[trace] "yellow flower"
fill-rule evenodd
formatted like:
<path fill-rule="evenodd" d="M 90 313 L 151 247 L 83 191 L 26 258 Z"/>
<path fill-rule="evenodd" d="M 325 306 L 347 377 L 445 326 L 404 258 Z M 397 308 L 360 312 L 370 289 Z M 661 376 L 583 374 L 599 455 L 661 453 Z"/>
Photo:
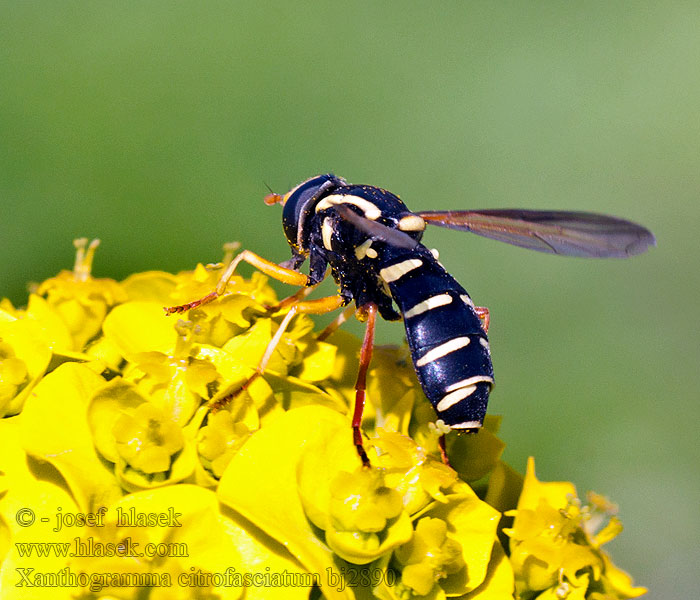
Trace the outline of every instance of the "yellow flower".
<path fill-rule="evenodd" d="M 114 473 L 120 485 L 132 492 L 186 480 L 191 477 L 196 467 L 196 453 L 191 434 L 185 435 L 185 430 L 172 414 L 145 397 L 134 384 L 120 377 L 115 377 L 110 382 L 99 387 L 86 398 L 86 415 L 91 443 L 104 459 L 114 464 Z"/>
<path fill-rule="evenodd" d="M 117 449 L 122 458 L 134 468 L 145 473 L 160 473 L 170 469 L 172 455 L 181 450 L 184 445 L 184 438 L 180 427 L 155 406 L 149 403 L 145 402 L 138 406 L 133 414 L 124 414 L 120 416 L 114 425 L 113 430 Z"/>
<path fill-rule="evenodd" d="M 57 313 L 66 325 L 72 338 L 72 347 L 66 350 L 81 351 L 87 343 L 99 333 L 103 321 L 110 308 L 126 300 L 126 294 L 116 281 L 109 279 L 94 279 L 91 274 L 92 263 L 99 240 L 94 240 L 88 245 L 86 237 L 74 241 L 77 250 L 75 264 L 72 271 L 63 271 L 53 278 L 47 280 L 38 286 L 37 294 L 45 297 L 51 309 Z"/>
<path fill-rule="evenodd" d="M 387 432 L 379 428 L 377 437 L 371 441 L 381 452 L 376 463 L 387 471 L 385 476 L 387 483 L 401 493 L 407 512 L 415 514 L 433 500 L 446 502 L 445 491 L 451 490 L 458 481 L 457 472 L 427 454 L 425 450 L 409 437 L 393 432 Z"/>
<path fill-rule="evenodd" d="M 320 342 L 312 317 L 296 315 L 271 356 L 265 372 L 236 393 L 254 373 L 284 314 L 271 310 L 278 300 L 264 275 L 234 276 L 225 292 L 213 302 L 188 311 L 185 319 L 164 316 L 162 307 L 201 298 L 215 287 L 221 272 L 221 264 L 174 275 L 156 271 L 134 274 L 121 283 L 93 278 L 90 272 L 97 242 L 79 241 L 75 267 L 39 285 L 23 310 L 0 299 L 0 416 L 0 455 L 6 457 L 0 475 L 0 589 L 12 600 L 26 591 L 16 585 L 18 570 L 92 573 L 93 585 L 49 588 L 51 597 L 190 598 L 265 598 L 273 587 L 294 600 L 322 594 L 327 600 L 369 599 L 392 600 L 461 598 L 479 600 L 510 598 L 549 600 L 614 600 L 643 594 L 600 548 L 621 530 L 614 505 L 594 494 L 582 505 L 570 483 L 539 483 L 530 464 L 525 481 L 500 459 L 504 444 L 495 436 L 500 418 L 488 417 L 479 435 L 447 437 L 451 468 L 439 461 L 437 441 L 444 428 L 429 425 L 436 418 L 418 385 L 406 346 L 376 349 L 367 382 L 368 408 L 363 427 L 371 467 L 363 467 L 352 440 L 350 423 L 360 340 L 341 331 Z M 22 542 L 84 543 L 120 549 L 130 544 L 180 549 L 180 555 L 52 555 L 41 561 L 20 551 Z M 16 518 L 23 506 L 38 518 L 33 527 L 24 527 Z M 503 512 L 517 505 L 512 528 L 500 530 Z M 286 588 L 275 575 L 289 574 L 304 583 Z M 212 414 L 208 404 L 226 399 L 219 411 Z M 132 586 L 119 585 L 119 577 L 132 577 Z M 504 530 L 510 538 L 509 549 L 501 546 Z"/>
<path fill-rule="evenodd" d="M 236 274 L 230 280 L 224 293 L 212 302 L 188 311 L 188 316 L 199 328 L 198 341 L 220 347 L 232 338 L 251 326 L 256 316 L 264 314 L 269 306 L 274 306 L 278 301 L 273 289 L 269 285 L 267 276 L 255 271 L 249 281 Z M 222 268 L 227 266 L 233 251 L 239 244 L 225 245 L 226 254 L 220 264 L 204 266 L 200 264 L 193 270 L 180 273 L 174 277 L 174 286 L 168 289 L 169 297 L 160 299 L 163 305 L 180 305 L 206 296 L 217 286 Z"/>
<path fill-rule="evenodd" d="M 534 460 L 530 458 L 517 510 L 510 512 L 515 518 L 512 528 L 503 530 L 510 537 L 511 559 L 515 573 L 516 591 L 520 597 L 528 597 L 533 592 L 546 591 L 560 598 L 588 597 L 594 593 L 616 599 L 634 598 L 646 592 L 645 588 L 633 587 L 628 577 L 613 564 L 600 547 L 621 531 L 621 524 L 614 514 L 617 508 L 598 495 L 589 495 L 589 505 L 583 505 L 577 497 L 575 487 L 567 482 L 542 483 L 537 480 L 534 470 Z"/>
<path fill-rule="evenodd" d="M 330 546 L 342 555 L 347 555 L 349 561 L 353 558 L 355 547 L 361 551 L 373 551 L 380 547 L 389 524 L 402 513 L 403 507 L 400 494 L 396 491 L 385 486 L 381 472 L 377 470 L 360 467 L 353 473 L 341 472 L 331 481 L 330 488 L 331 496 L 329 510 L 331 526 L 326 533 L 326 540 Z"/>
<path fill-rule="evenodd" d="M 229 411 L 220 411 L 209 416 L 206 426 L 199 430 L 198 439 L 198 450 L 201 457 L 207 461 L 206 465 L 217 478 L 221 476 L 233 456 L 246 441 L 251 433 L 245 423 L 237 422 Z"/>
<path fill-rule="evenodd" d="M 418 595 L 428 595 L 437 581 L 461 570 L 464 566 L 461 544 L 447 536 L 447 523 L 440 519 L 425 517 L 418 520 L 412 540 L 397 549 L 394 554 L 395 558 L 403 566 L 401 580 L 404 585 L 411 588 Z"/>

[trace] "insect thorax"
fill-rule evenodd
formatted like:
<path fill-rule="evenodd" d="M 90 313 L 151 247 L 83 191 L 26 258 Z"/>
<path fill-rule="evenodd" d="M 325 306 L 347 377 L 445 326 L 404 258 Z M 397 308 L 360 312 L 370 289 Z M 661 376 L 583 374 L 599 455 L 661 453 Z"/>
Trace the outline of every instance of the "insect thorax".
<path fill-rule="evenodd" d="M 402 218 L 410 213 L 405 205 L 394 195 L 382 189 L 369 186 L 346 186 L 321 199 L 317 205 L 311 230 L 310 259 L 311 280 L 320 278 L 328 265 L 341 293 L 348 301 L 354 300 L 358 307 L 370 302 L 375 302 L 382 317 L 388 320 L 400 319 L 400 315 L 393 307 L 389 288 L 380 276 L 380 272 L 387 262 L 393 260 L 396 252 L 411 255 L 421 250 L 398 249 L 359 230 L 339 215 L 337 207 L 341 204 L 364 218 L 395 229 Z M 411 231 L 412 237 L 419 239 L 423 231 Z"/>

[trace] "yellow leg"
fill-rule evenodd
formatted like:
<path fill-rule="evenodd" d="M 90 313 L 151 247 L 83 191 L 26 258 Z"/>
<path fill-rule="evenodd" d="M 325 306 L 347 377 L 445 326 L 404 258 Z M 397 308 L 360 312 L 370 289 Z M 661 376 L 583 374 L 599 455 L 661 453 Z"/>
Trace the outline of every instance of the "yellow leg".
<path fill-rule="evenodd" d="M 256 254 L 248 250 L 244 250 L 233 259 L 220 279 L 215 290 L 220 296 L 224 291 L 238 264 L 243 261 L 253 266 L 265 274 L 284 283 L 292 285 L 305 286 L 308 280 L 307 276 L 299 272 L 279 266 L 278 264 L 263 258 Z"/>
<path fill-rule="evenodd" d="M 239 263 L 243 261 L 253 266 L 265 274 L 284 283 L 292 285 L 305 286 L 308 281 L 308 277 L 302 273 L 282 267 L 248 250 L 244 250 L 231 261 L 219 280 L 214 291 L 199 299 L 186 304 L 165 308 L 165 314 L 182 313 L 212 301 L 224 293 L 227 285 Z"/>
<path fill-rule="evenodd" d="M 341 295 L 336 295 L 302 302 L 300 302 L 294 306 L 298 311 L 298 312 L 310 314 L 324 314 L 335 310 L 345 305 L 346 301 Z"/>
<path fill-rule="evenodd" d="M 279 343 L 282 337 L 293 317 L 298 313 L 322 314 L 333 311 L 345 304 L 345 299 L 338 295 L 298 303 L 292 307 L 285 316 L 277 330 L 266 347 L 262 357 L 257 366 L 255 372 L 249 379 L 244 382 L 240 388 L 210 404 L 210 409 L 215 412 L 228 404 L 237 396 L 249 387 L 252 382 L 264 373 L 266 367 L 276 347 Z"/>

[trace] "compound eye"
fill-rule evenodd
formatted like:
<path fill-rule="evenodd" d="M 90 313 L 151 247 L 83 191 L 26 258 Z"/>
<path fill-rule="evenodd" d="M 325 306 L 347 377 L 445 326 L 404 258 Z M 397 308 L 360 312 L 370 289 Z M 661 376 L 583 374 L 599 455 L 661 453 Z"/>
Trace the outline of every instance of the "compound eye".
<path fill-rule="evenodd" d="M 268 198 L 271 201 L 284 203 L 283 216 L 283 226 L 288 242 L 297 252 L 306 253 L 309 249 L 309 238 L 310 234 L 309 221 L 313 218 L 315 205 L 319 197 L 330 190 L 343 184 L 345 181 L 330 174 L 316 176 L 304 181 L 286 194 L 279 200 L 273 197 Z"/>
<path fill-rule="evenodd" d="M 321 176 L 312 178 L 301 184 L 286 194 L 284 200 L 286 200 L 293 196 L 296 204 L 303 206 L 305 206 L 307 202 L 317 197 L 322 189 L 327 186 L 328 178 L 327 176 Z"/>

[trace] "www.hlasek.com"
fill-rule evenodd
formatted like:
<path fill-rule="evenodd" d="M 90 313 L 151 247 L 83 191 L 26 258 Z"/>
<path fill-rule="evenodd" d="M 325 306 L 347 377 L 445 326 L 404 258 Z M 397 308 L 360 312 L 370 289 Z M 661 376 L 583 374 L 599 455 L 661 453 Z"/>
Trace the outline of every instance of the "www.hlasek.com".
<path fill-rule="evenodd" d="M 182 587 L 201 588 L 242 587 L 275 587 L 284 588 L 301 587 L 310 588 L 315 586 L 322 589 L 325 585 L 342 592 L 346 587 L 374 586 L 384 579 L 389 586 L 396 582 L 392 572 L 374 568 L 342 568 L 340 571 L 327 567 L 325 582 L 319 573 L 290 572 L 286 570 L 279 572 L 272 572 L 268 566 L 261 572 L 237 571 L 233 566 L 220 573 L 206 572 L 191 566 L 189 572 L 181 573 L 174 579 L 174 574 L 169 572 L 110 572 L 97 573 L 75 572 L 68 566 L 57 571 L 49 572 L 39 572 L 32 568 L 16 568 L 20 580 L 14 585 L 25 588 L 86 588 L 93 592 L 99 592 L 107 588 L 169 587 L 175 585 Z"/>
<path fill-rule="evenodd" d="M 143 545 L 139 542 L 134 542 L 131 537 L 127 537 L 118 542 L 102 542 L 91 536 L 86 538 L 76 537 L 71 542 L 16 542 L 15 547 L 19 556 L 23 558 L 41 558 L 54 557 L 58 558 L 91 557 L 131 557 L 136 558 L 149 557 L 189 557 L 189 552 L 186 543 L 179 542 L 161 543 L 147 543 Z"/>

